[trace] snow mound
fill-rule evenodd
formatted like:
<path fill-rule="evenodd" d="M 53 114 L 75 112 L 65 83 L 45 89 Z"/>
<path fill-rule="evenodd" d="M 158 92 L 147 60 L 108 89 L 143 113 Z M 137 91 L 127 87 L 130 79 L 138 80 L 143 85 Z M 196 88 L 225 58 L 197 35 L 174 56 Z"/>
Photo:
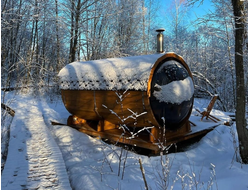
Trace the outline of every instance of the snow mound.
<path fill-rule="evenodd" d="M 164 85 L 161 86 L 157 84 L 156 83 L 155 88 L 159 89 L 159 91 L 154 91 L 153 95 L 154 95 L 159 102 L 165 102 L 169 103 L 178 104 L 178 105 L 185 101 L 187 101 L 191 99 L 194 93 L 194 86 L 191 77 L 188 77 L 183 80 L 176 81 L 172 81 L 171 83 Z"/>

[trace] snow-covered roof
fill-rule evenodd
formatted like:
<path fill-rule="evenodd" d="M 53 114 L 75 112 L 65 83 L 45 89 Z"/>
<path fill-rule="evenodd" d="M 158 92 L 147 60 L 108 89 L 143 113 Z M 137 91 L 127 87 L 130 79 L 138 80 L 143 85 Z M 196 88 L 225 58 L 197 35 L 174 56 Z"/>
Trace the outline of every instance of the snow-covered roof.
<path fill-rule="evenodd" d="M 60 78 L 60 88 L 66 90 L 68 89 L 73 90 L 136 90 L 147 91 L 147 84 L 152 66 L 154 65 L 158 58 L 162 57 L 165 54 L 154 54 L 152 55 L 146 55 L 129 57 L 119 58 L 114 58 L 81 62 L 74 62 L 67 65 L 60 71 L 58 75 Z"/>

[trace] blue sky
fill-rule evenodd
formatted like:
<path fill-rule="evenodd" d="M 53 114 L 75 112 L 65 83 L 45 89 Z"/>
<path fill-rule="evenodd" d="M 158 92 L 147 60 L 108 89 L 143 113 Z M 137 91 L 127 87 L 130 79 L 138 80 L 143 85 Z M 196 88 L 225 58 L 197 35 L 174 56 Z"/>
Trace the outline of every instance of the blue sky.
<path fill-rule="evenodd" d="M 187 8 L 182 5 L 182 8 L 181 8 L 185 13 L 185 15 L 181 17 L 182 21 L 184 25 L 192 25 L 190 24 L 193 20 L 194 21 L 198 18 L 196 17 L 201 17 L 210 12 L 211 11 L 215 10 L 214 9 L 212 5 L 211 0 L 204 0 L 203 3 L 204 4 L 196 3 L 195 3 L 193 7 L 187 7 Z M 158 26 L 159 28 L 161 27 L 166 29 L 166 32 L 171 26 L 172 18 L 173 16 L 172 15 L 175 9 L 173 5 L 174 0 L 160 0 L 161 2 L 159 13 L 158 12 L 159 17 L 157 18 L 156 25 L 160 25 Z M 181 0 L 176 0 L 177 1 L 183 1 Z"/>
<path fill-rule="evenodd" d="M 200 17 L 205 15 L 206 14 L 210 11 L 213 11 L 214 9 L 210 0 L 204 0 L 203 5 L 202 3 L 199 7 L 199 3 L 196 3 L 192 9 L 191 8 L 191 13 L 192 11 L 194 15 L 197 14 L 197 16 L 201 16 Z"/>

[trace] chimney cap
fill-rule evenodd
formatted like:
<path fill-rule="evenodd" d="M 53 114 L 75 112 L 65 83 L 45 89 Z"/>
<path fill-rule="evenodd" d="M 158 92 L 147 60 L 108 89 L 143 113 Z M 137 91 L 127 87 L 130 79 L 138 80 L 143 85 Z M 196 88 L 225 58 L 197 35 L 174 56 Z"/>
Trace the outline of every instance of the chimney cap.
<path fill-rule="evenodd" d="M 156 32 L 164 32 L 166 30 L 163 28 L 160 28 L 156 29 Z"/>

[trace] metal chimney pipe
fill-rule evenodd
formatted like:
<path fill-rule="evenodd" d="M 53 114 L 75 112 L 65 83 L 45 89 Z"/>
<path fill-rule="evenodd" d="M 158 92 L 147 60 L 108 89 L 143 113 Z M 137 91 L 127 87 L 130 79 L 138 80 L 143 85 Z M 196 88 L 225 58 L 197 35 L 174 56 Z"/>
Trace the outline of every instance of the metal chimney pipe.
<path fill-rule="evenodd" d="M 163 53 L 164 51 L 163 43 L 164 41 L 164 36 L 162 32 L 166 31 L 165 30 L 164 28 L 160 28 L 155 30 L 157 31 L 155 32 L 158 32 L 157 37 L 157 53 Z"/>

